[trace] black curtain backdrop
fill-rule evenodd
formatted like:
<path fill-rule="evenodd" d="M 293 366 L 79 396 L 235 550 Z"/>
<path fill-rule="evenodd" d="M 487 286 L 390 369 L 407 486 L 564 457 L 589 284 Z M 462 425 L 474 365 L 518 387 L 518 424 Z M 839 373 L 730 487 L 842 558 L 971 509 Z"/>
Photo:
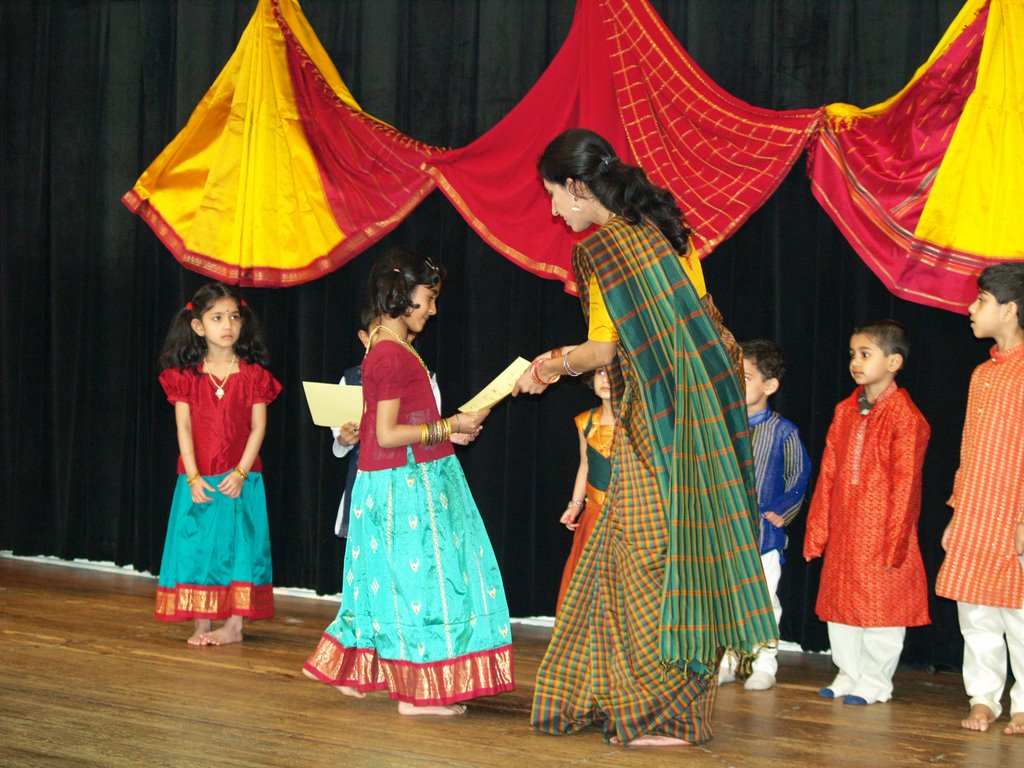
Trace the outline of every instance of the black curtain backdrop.
<path fill-rule="evenodd" d="M 180 128 L 233 51 L 255 0 L 81 0 L 77 2 L 6 0 L 0 7 L 3 205 L 0 211 L 0 430 L 0 550 L 129 564 L 154 573 L 158 571 L 174 479 L 176 448 L 173 413 L 157 383 L 155 362 L 171 317 L 206 278 L 185 270 L 118 200 Z M 314 284 L 285 289 L 244 291 L 267 330 L 273 372 L 286 388 L 270 413 L 264 456 L 276 584 L 339 592 L 342 545 L 331 532 L 345 469 L 331 454 L 329 432 L 311 425 L 300 381 L 334 381 L 362 355 L 355 334 L 368 266 L 391 243 L 405 243 L 442 260 L 450 271 L 437 316 L 417 344 L 438 377 L 448 412 L 469 397 L 511 359 L 583 338 L 579 304 L 559 286 L 526 273 L 487 247 L 436 191 L 386 240 Z M 914 348 L 900 380 L 932 424 L 919 535 L 931 584 L 937 570 L 971 369 L 986 357 L 988 344 L 974 340 L 964 317 L 894 299 L 858 258 L 812 198 L 802 160 L 763 209 L 704 262 L 709 286 L 737 338 L 774 337 L 788 353 L 790 369 L 774 405 L 799 425 L 814 462 L 819 461 L 834 405 L 854 387 L 846 369 L 849 330 L 859 321 L 887 315 L 907 325 Z M 572 21 L 573 0 L 305 0 L 304 11 L 354 95 L 367 111 L 426 143 L 461 147 L 488 130 L 522 98 L 560 47 Z M 868 106 L 897 92 L 926 58 L 960 7 L 958 0 L 663 0 L 653 4 L 689 53 L 726 91 L 757 105 L 781 110 L 844 101 Z M 540 398 L 513 400 L 495 410 L 480 441 L 458 452 L 496 548 L 513 615 L 551 614 L 570 537 L 556 522 L 571 489 L 578 454 L 572 416 L 597 401 L 581 384 L 565 381 Z M 821 564 L 802 560 L 803 517 L 791 526 L 791 543 L 780 589 L 783 637 L 816 651 L 828 647 L 825 629 L 813 614 Z M 932 597 L 932 626 L 909 631 L 904 660 L 921 665 L 957 668 L 962 651 L 953 603 Z M 523 227 L 557 226 L 544 220 L 522 222 Z"/>

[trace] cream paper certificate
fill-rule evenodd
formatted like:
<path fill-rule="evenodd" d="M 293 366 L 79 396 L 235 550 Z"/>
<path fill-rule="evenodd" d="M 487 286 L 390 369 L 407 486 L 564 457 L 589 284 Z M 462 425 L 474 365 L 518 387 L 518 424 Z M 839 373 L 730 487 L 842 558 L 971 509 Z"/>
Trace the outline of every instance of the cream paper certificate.
<path fill-rule="evenodd" d="M 511 393 L 514 386 L 518 379 L 532 363 L 518 356 L 508 367 L 468 402 L 458 408 L 460 412 L 475 412 L 491 408 Z"/>
<path fill-rule="evenodd" d="M 363 410 L 362 387 L 356 386 L 304 381 L 303 385 L 307 401 L 314 424 L 325 427 L 340 427 L 349 422 L 360 423 Z"/>

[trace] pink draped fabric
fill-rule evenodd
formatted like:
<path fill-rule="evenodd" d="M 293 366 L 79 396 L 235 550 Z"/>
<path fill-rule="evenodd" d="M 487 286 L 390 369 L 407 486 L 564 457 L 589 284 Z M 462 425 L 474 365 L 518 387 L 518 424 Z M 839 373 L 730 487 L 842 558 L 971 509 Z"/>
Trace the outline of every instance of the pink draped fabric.
<path fill-rule="evenodd" d="M 821 110 L 777 112 L 750 106 L 719 89 L 683 51 L 645 0 L 580 0 L 569 37 L 539 81 L 509 115 L 479 139 L 464 148 L 445 150 L 418 142 L 343 103 L 320 79 L 316 67 L 291 35 L 285 34 L 296 101 L 336 220 L 349 237 L 342 245 L 352 256 L 396 224 L 436 183 L 469 223 L 493 248 L 532 273 L 565 282 L 568 291 L 576 291 L 569 263 L 574 236 L 559 222 L 552 223 L 548 199 L 536 171 L 536 162 L 547 143 L 562 130 L 587 126 L 608 138 L 622 158 L 643 166 L 654 182 L 673 191 L 695 231 L 694 244 L 702 257 L 724 240 L 766 200 L 799 157 L 821 114 Z"/>
<path fill-rule="evenodd" d="M 622 158 L 642 166 L 654 183 L 672 190 L 695 232 L 694 244 L 700 257 L 708 254 L 742 224 L 771 195 L 801 153 L 824 111 L 820 109 L 781 112 L 753 107 L 721 90 L 688 56 L 645 0 L 580 0 L 568 39 L 538 82 L 506 118 L 470 146 L 434 155 L 424 166 L 474 229 L 494 248 L 534 274 L 564 280 L 569 291 L 576 291 L 569 263 L 574 236 L 558 222 L 551 223 L 550 204 L 534 168 L 545 145 L 561 131 L 574 127 L 588 127 L 608 138 Z"/>
<path fill-rule="evenodd" d="M 961 313 L 977 294 L 976 275 L 992 262 L 1024 258 L 1024 238 L 1012 219 L 1024 190 L 1020 170 L 1022 140 L 1021 103 L 1020 25 L 1024 19 L 1019 3 L 969 1 L 926 63 L 903 90 L 885 102 L 862 110 L 843 103 L 827 107 L 829 116 L 810 152 L 809 171 L 814 195 L 857 252 L 893 294 L 915 302 Z"/>

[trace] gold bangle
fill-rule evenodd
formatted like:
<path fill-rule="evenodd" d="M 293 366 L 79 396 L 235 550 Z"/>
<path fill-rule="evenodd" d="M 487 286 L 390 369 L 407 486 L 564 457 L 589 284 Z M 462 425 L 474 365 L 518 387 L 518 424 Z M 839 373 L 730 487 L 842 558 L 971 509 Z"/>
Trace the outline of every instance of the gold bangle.
<path fill-rule="evenodd" d="M 427 446 L 429 433 L 427 424 L 423 423 L 421 425 L 421 429 L 420 446 Z"/>
<path fill-rule="evenodd" d="M 197 472 L 195 475 L 187 478 L 187 484 L 190 489 L 201 477 L 201 473 Z"/>
<path fill-rule="evenodd" d="M 234 470 L 236 472 L 240 475 L 243 480 L 247 480 L 249 474 L 240 467 L 241 466 L 236 466 Z"/>

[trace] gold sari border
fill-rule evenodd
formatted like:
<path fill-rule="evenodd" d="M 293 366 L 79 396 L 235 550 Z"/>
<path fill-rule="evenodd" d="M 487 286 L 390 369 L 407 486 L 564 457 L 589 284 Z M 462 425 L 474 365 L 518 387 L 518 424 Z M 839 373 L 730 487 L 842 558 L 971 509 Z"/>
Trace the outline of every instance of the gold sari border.
<path fill-rule="evenodd" d="M 513 648 L 511 644 L 492 649 L 470 653 L 450 659 L 426 663 L 381 658 L 373 648 L 352 648 L 341 645 L 337 639 L 325 633 L 317 647 L 304 665 L 306 671 L 325 684 L 351 687 L 363 692 L 388 690 L 391 698 L 418 706 L 443 705 L 514 690 Z"/>
<path fill-rule="evenodd" d="M 272 618 L 274 614 L 273 588 L 271 584 L 255 586 L 247 583 L 235 582 L 228 586 L 207 586 L 179 584 L 172 588 L 158 587 L 156 596 L 155 619 L 159 621 L 174 622 L 195 619 L 224 619 L 234 615 L 256 620 Z"/>

